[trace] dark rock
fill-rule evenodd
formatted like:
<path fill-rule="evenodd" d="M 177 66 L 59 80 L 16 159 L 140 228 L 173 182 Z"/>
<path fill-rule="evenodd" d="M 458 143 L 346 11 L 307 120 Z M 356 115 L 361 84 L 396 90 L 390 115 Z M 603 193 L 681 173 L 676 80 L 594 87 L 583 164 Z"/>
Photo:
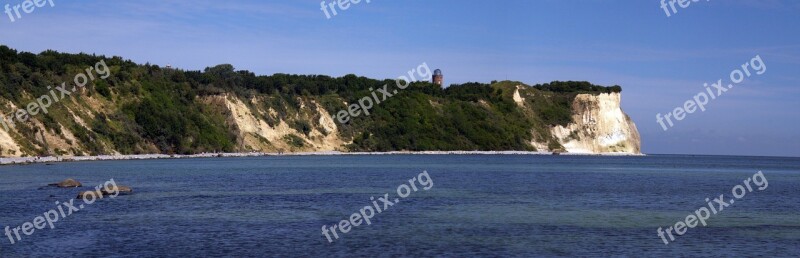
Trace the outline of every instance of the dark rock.
<path fill-rule="evenodd" d="M 55 186 L 61 188 L 72 188 L 81 187 L 82 185 L 81 183 L 71 178 L 70 178 L 63 181 L 56 183 L 49 184 L 49 186 Z"/>
<path fill-rule="evenodd" d="M 133 192 L 132 188 L 125 186 L 108 186 L 95 191 L 83 191 L 78 194 L 77 199 L 81 199 L 92 198 L 92 197 L 88 195 L 94 195 L 95 199 L 100 199 L 105 198 L 105 196 L 127 195 Z"/>
<path fill-rule="evenodd" d="M 111 185 L 113 186 L 107 186 L 100 190 L 105 195 L 113 195 L 117 193 L 121 195 L 125 195 L 130 194 L 133 192 L 132 188 L 131 188 L 127 186 L 115 186 Z"/>
<path fill-rule="evenodd" d="M 76 198 L 79 199 L 85 199 L 89 198 L 94 199 L 100 199 L 104 198 L 104 194 L 102 192 L 98 191 L 81 191 Z M 91 195 L 94 195 L 94 197 L 91 197 Z"/>

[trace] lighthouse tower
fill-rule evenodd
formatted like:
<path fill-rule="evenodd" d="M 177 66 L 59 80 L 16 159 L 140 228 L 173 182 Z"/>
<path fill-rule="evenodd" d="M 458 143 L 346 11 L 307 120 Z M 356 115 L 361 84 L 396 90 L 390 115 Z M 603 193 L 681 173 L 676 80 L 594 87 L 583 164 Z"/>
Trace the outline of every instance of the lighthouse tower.
<path fill-rule="evenodd" d="M 438 85 L 441 86 L 443 85 L 443 80 L 444 78 L 441 70 L 440 69 L 436 69 L 434 72 L 432 80 L 433 83 Z"/>

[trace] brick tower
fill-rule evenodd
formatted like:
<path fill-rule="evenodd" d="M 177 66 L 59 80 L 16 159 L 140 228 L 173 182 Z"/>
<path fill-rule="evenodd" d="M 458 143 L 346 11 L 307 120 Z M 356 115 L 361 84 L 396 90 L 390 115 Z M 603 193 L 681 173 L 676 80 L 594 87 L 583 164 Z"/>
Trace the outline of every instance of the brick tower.
<path fill-rule="evenodd" d="M 443 75 L 441 70 L 440 69 L 436 69 L 434 72 L 432 80 L 434 84 L 441 86 L 443 85 Z"/>

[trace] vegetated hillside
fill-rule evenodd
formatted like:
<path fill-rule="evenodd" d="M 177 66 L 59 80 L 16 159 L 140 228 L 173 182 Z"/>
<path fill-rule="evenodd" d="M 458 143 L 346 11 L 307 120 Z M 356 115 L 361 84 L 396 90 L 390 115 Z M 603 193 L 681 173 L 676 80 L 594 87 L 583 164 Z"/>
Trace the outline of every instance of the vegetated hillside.
<path fill-rule="evenodd" d="M 563 150 L 563 140 L 552 133 L 555 126 L 565 127 L 575 120 L 575 102 L 577 94 L 619 93 L 620 86 L 603 87 L 584 82 L 555 82 L 531 87 L 518 82 L 469 83 L 442 88 L 427 82 L 417 82 L 372 108 L 368 116 L 363 114 L 341 125 L 333 115 L 384 85 L 396 90 L 395 81 L 371 79 L 352 75 L 337 78 L 321 75 L 286 75 L 257 76 L 249 71 L 236 71 L 232 65 L 220 65 L 200 71 L 186 71 L 147 64 L 140 65 L 121 58 L 47 51 L 37 54 L 16 51 L 0 45 L 0 110 L 7 121 L 17 109 L 23 108 L 65 81 L 73 89 L 73 77 L 104 59 L 111 72 L 107 79 L 96 79 L 83 88 L 49 107 L 49 112 L 32 115 L 27 122 L 18 122 L 7 132 L 0 126 L 0 155 L 5 156 L 129 154 L 160 153 L 241 152 L 245 151 L 286 152 L 336 150 L 343 151 L 450 150 Z"/>

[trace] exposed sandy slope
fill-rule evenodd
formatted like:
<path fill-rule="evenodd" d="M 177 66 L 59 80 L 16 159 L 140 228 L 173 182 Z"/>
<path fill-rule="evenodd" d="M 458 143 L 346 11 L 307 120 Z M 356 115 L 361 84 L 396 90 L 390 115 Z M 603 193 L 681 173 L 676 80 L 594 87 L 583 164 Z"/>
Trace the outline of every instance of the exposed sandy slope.
<path fill-rule="evenodd" d="M 252 99 L 249 106 L 240 99 L 229 95 L 209 97 L 208 101 L 222 106 L 230 112 L 229 124 L 236 128 L 238 141 L 244 150 L 263 151 L 332 151 L 341 149 L 345 142 L 340 138 L 338 129 L 330 114 L 312 100 L 307 103 L 301 100 L 301 111 L 294 119 L 301 119 L 310 123 L 312 130 L 306 135 L 289 126 L 286 121 L 282 120 L 272 127 L 263 119 L 265 116 L 278 117 L 273 109 L 265 110 L 258 104 L 262 102 L 257 99 Z M 302 138 L 305 142 L 303 147 L 291 146 L 285 139 L 289 134 Z"/>
<path fill-rule="evenodd" d="M 28 121 L 22 122 L 32 127 L 36 135 L 31 139 L 27 139 L 19 138 L 19 129 L 15 126 L 11 126 L 7 132 L 0 124 L 0 156 L 11 157 L 30 156 L 30 153 L 24 153 L 23 147 L 26 143 L 30 148 L 45 150 L 52 155 L 64 154 L 65 155 L 75 155 L 74 150 L 81 152 L 85 151 L 79 144 L 75 144 L 78 140 L 70 129 L 60 124 L 61 133 L 46 130 L 44 125 L 41 120 L 41 115 L 35 115 L 29 117 Z M 78 124 L 84 127 L 88 130 L 91 130 L 81 118 L 78 114 L 91 118 L 95 116 L 96 112 L 107 111 L 107 103 L 93 97 L 85 96 L 80 96 L 82 103 L 86 103 L 86 107 L 73 98 L 62 99 L 61 101 L 53 103 L 53 105 L 63 105 L 65 110 L 73 117 Z M 17 110 L 19 107 L 6 100 L 6 110 Z M 108 147 L 107 151 L 111 153 L 118 153 L 114 150 Z M 15 123 L 20 123 L 15 117 L 14 119 Z M 7 123 L 10 118 L 6 117 Z"/>
<path fill-rule="evenodd" d="M 0 156 L 19 156 L 23 154 L 19 145 L 16 141 L 11 134 L 14 130 L 14 126 L 11 125 L 10 116 L 13 116 L 13 113 L 7 112 L 2 112 L 0 119 L 4 119 L 5 121 L 6 126 L 0 124 Z M 8 108 L 5 110 L 16 110 L 17 106 L 10 102 L 6 102 L 5 105 Z M 6 127 L 7 126 L 9 131 L 6 131 Z"/>

